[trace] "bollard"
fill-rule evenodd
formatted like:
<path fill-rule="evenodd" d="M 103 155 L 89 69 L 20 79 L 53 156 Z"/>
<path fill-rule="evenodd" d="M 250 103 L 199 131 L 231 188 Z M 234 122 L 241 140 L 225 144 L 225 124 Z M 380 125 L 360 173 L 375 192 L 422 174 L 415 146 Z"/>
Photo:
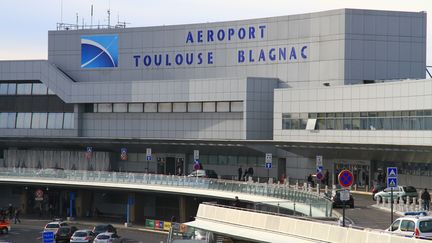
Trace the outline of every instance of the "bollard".
<path fill-rule="evenodd" d="M 369 190 L 369 185 L 366 185 L 365 188 L 365 192 L 368 192 Z"/>
<path fill-rule="evenodd" d="M 418 200 L 418 206 L 419 210 L 418 211 L 426 210 L 423 208 L 422 200 L 420 197 Z"/>
<path fill-rule="evenodd" d="M 305 181 L 303 184 L 303 188 L 302 189 L 303 191 L 307 191 L 307 184 Z"/>
<path fill-rule="evenodd" d="M 316 190 L 317 194 L 320 194 L 320 184 L 317 184 L 316 186 Z"/>
<path fill-rule="evenodd" d="M 354 191 L 357 191 L 357 184 L 354 184 Z"/>
<path fill-rule="evenodd" d="M 397 198 L 393 198 L 393 205 L 397 207 L 393 209 L 395 209 L 395 211 L 398 211 L 398 209 L 397 205 L 398 207 L 397 200 L 398 202 Z"/>
<path fill-rule="evenodd" d="M 328 186 L 326 184 L 325 189 L 325 193 L 328 194 Z"/>
<path fill-rule="evenodd" d="M 298 190 L 299 184 L 297 179 L 295 186 L 295 190 Z"/>
<path fill-rule="evenodd" d="M 376 200 L 376 204 L 378 207 L 380 203 L 379 200 Z"/>

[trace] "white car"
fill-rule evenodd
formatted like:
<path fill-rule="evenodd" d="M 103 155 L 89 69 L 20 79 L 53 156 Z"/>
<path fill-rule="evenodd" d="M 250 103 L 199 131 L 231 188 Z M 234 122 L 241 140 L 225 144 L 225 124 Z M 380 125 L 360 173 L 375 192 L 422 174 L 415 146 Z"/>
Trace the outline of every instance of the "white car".
<path fill-rule="evenodd" d="M 406 216 L 396 219 L 387 230 L 394 234 L 395 234 L 407 237 L 414 237 L 424 239 L 432 239 L 432 216 L 422 216 L 426 214 L 425 212 L 414 212 L 412 213 L 405 213 Z"/>
<path fill-rule="evenodd" d="M 94 243 L 122 243 L 122 241 L 119 236 L 115 233 L 107 232 L 103 233 L 101 233 L 95 238 Z"/>
<path fill-rule="evenodd" d="M 51 222 L 47 224 L 46 225 L 44 228 L 44 232 L 49 232 L 47 231 L 54 232 L 54 234 L 56 234 L 59 228 L 64 226 L 68 226 L 69 225 L 65 222 L 57 221 L 53 221 L 55 222 Z"/>
<path fill-rule="evenodd" d="M 91 243 L 93 242 L 95 237 L 94 233 L 90 230 L 77 230 L 79 231 L 75 231 L 71 238 L 70 243 Z"/>

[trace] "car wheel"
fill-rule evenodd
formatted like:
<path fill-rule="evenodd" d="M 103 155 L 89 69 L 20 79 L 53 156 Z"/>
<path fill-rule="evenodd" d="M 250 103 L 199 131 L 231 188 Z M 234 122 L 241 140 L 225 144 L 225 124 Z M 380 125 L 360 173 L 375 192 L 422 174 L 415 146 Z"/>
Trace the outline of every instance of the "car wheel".
<path fill-rule="evenodd" d="M 8 228 L 3 228 L 2 231 L 3 234 L 8 234 Z"/>
<path fill-rule="evenodd" d="M 373 202 L 374 201 L 376 201 L 375 196 L 376 195 L 372 195 Z"/>
<path fill-rule="evenodd" d="M 382 203 L 383 201 L 382 197 L 380 196 L 378 196 L 377 199 L 379 203 Z"/>

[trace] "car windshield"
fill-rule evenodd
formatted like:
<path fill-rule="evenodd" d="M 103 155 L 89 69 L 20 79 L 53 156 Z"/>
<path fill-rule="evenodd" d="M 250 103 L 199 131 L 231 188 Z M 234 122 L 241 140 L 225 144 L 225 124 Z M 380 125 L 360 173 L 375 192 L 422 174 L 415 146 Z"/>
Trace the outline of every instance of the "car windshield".
<path fill-rule="evenodd" d="M 95 231 L 103 231 L 107 230 L 107 226 L 105 225 L 100 225 L 95 227 Z"/>
<path fill-rule="evenodd" d="M 419 226 L 420 231 L 426 233 L 431 233 L 432 231 L 432 219 L 428 219 L 430 220 L 420 221 Z"/>
<path fill-rule="evenodd" d="M 47 223 L 46 228 L 59 228 L 59 224 L 55 224 L 53 223 L 52 224 L 48 224 Z"/>
<path fill-rule="evenodd" d="M 103 240 L 106 239 L 110 239 L 110 236 L 108 235 L 99 235 L 98 234 L 97 239 Z"/>
<path fill-rule="evenodd" d="M 75 232 L 74 236 L 77 237 L 86 237 L 87 235 L 87 233 L 85 232 Z"/>
<path fill-rule="evenodd" d="M 406 186 L 408 187 L 404 187 L 405 192 L 417 192 L 415 188 L 411 186 Z"/>
<path fill-rule="evenodd" d="M 60 228 L 59 231 L 59 233 L 69 233 L 70 232 L 70 228 Z"/>

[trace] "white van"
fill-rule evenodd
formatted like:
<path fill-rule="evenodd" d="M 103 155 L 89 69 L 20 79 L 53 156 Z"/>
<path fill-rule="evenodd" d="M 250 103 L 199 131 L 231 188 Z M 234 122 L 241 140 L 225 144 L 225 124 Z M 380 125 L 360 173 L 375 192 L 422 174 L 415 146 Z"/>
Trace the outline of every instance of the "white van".
<path fill-rule="evenodd" d="M 407 216 L 396 219 L 387 230 L 391 232 L 392 234 L 396 234 L 409 237 L 414 237 L 422 239 L 427 239 L 432 240 L 432 216 L 423 216 L 427 214 L 424 212 L 412 212 L 404 214 Z"/>

